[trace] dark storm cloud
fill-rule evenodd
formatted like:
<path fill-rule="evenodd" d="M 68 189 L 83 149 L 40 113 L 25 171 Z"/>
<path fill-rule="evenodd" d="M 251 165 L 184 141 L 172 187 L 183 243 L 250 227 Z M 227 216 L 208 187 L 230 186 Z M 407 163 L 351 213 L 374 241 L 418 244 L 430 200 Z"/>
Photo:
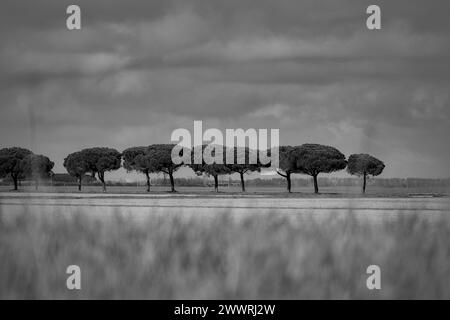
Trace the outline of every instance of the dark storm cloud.
<path fill-rule="evenodd" d="M 334 144 L 345 152 L 371 152 L 388 162 L 387 175 L 438 176 L 446 169 L 450 154 L 444 146 L 449 135 L 450 102 L 450 20 L 447 16 L 450 8 L 448 1 L 275 0 L 127 1 L 110 0 L 98 1 L 7 1 L 2 2 L 0 17 L 0 71 L 1 145 L 29 145 L 31 140 L 39 150 L 55 158 L 57 170 L 62 170 L 61 161 L 66 153 L 89 145 L 108 145 L 122 149 L 128 146 L 168 141 L 172 130 L 181 126 L 190 128 L 193 120 L 205 120 L 208 125 L 221 128 L 248 127 L 280 128 L 282 143 L 295 144 L 310 142 Z M 82 31 L 69 32 L 65 28 L 65 10 L 68 4 L 79 4 L 82 10 Z M 365 10 L 369 4 L 380 4 L 382 11 L 382 31 L 368 31 L 365 26 Z M 35 131 L 31 131 L 30 120 L 35 121 Z"/>

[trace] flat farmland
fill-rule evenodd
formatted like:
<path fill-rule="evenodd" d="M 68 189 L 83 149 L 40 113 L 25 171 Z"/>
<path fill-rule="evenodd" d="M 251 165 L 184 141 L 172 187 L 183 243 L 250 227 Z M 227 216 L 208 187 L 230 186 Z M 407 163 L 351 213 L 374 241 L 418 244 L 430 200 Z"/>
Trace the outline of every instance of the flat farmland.
<path fill-rule="evenodd" d="M 342 198 L 355 197 L 361 197 L 361 187 L 355 186 L 328 186 L 320 187 L 320 195 L 314 195 L 312 186 L 293 187 L 292 194 L 287 193 L 284 186 L 259 187 L 253 186 L 246 186 L 247 192 L 243 195 L 259 195 L 280 197 L 287 198 L 312 198 L 323 197 L 327 198 L 332 197 Z M 450 188 L 446 187 L 389 187 L 369 186 L 364 197 L 383 197 L 387 198 L 394 197 L 427 196 L 450 196 Z M 90 185 L 88 186 L 83 186 L 82 192 L 79 193 L 76 186 L 40 186 L 39 193 L 59 193 L 94 194 L 101 193 L 101 186 Z M 212 186 L 176 186 L 178 193 L 182 195 L 194 195 L 203 196 L 216 195 Z M 108 191 L 107 194 L 118 194 L 131 195 L 140 194 L 149 195 L 145 192 L 146 187 L 142 185 L 130 186 L 118 186 L 112 185 L 107 187 Z M 230 195 L 243 196 L 240 186 L 233 185 L 231 186 L 219 186 L 220 191 L 219 195 Z M 158 186 L 151 186 L 151 195 L 156 194 L 167 194 L 171 186 Z M 21 186 L 18 193 L 36 193 L 34 186 Z M 0 186 L 0 193 L 4 194 L 13 193 L 11 186 Z"/>
<path fill-rule="evenodd" d="M 0 204 L 4 212 L 15 212 L 20 211 L 25 207 L 36 213 L 43 214 L 54 211 L 62 211 L 68 213 L 84 211 L 96 216 L 117 213 L 134 216 L 174 214 L 184 216 L 198 215 L 207 216 L 225 212 L 238 217 L 248 215 L 274 213 L 300 216 L 305 215 L 345 215 L 350 212 L 355 215 L 375 220 L 382 218 L 408 214 L 420 214 L 429 217 L 437 217 L 450 212 L 450 198 L 444 197 L 407 197 L 385 198 L 381 197 L 371 198 L 356 197 L 352 198 L 334 197 L 296 197 L 283 198 L 268 194 L 218 194 L 210 193 L 203 196 L 196 194 L 174 194 L 162 193 L 149 195 L 145 194 L 122 194 L 114 193 L 110 194 L 96 193 L 13 193 L 0 193 Z"/>
<path fill-rule="evenodd" d="M 205 195 L 161 192 L 152 194 L 88 193 L 52 193 L 2 192 L 0 198 L 0 298 L 84 299 L 89 298 L 208 299 L 320 299 L 450 298 L 450 199 L 446 197 L 359 197 L 301 195 L 297 194 L 282 197 L 272 194 L 209 193 Z M 76 264 L 82 269 L 82 291 L 68 291 L 65 285 L 67 266 Z M 368 290 L 366 286 L 367 275 L 366 270 L 369 265 L 378 265 L 382 273 L 382 290 Z"/>

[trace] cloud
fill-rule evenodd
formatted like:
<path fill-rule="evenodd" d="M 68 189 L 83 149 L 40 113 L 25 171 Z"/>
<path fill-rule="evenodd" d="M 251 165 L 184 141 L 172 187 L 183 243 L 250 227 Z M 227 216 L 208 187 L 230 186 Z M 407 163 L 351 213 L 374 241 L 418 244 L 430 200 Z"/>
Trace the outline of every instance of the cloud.
<path fill-rule="evenodd" d="M 286 105 L 280 104 L 273 104 L 275 105 L 270 105 L 257 110 L 251 113 L 250 112 L 250 116 L 261 117 L 273 117 L 279 119 L 281 119 L 285 114 L 285 113 L 291 109 L 291 107 Z"/>
<path fill-rule="evenodd" d="M 354 152 L 371 152 L 388 163 L 385 175 L 439 176 L 446 172 L 450 154 L 445 147 L 450 131 L 450 60 L 450 21 L 447 17 L 449 1 L 376 1 L 382 8 L 382 31 L 372 32 L 365 28 L 365 8 L 374 1 L 325 0 L 318 6 L 316 0 L 261 0 L 257 3 L 248 0 L 150 1 L 130 0 L 125 4 L 119 0 L 79 1 L 82 11 L 82 31 L 72 32 L 65 29 L 65 7 L 71 2 L 44 0 L 39 3 L 18 0 L 4 2 L 0 14 L 0 113 L 0 145 L 33 145 L 56 161 L 56 170 L 62 171 L 62 159 L 66 153 L 88 145 L 115 146 L 119 149 L 128 146 L 168 141 L 171 131 L 179 127 L 191 127 L 193 120 L 203 120 L 212 128 L 279 128 L 282 145 L 315 142 L 334 145 L 347 154 Z"/>
<path fill-rule="evenodd" d="M 419 36 L 412 34 L 405 26 L 395 25 L 369 37 L 366 31 L 355 32 L 346 37 L 339 37 L 329 36 L 313 38 L 289 38 L 282 35 L 273 35 L 269 37 L 253 37 L 228 39 L 224 41 L 213 40 L 198 47 L 176 52 L 166 57 L 166 61 L 222 61 L 233 62 L 263 60 L 294 60 L 321 61 L 329 59 L 332 61 L 346 59 L 415 59 L 438 55 L 445 58 L 450 52 L 450 42 L 446 36 Z"/>

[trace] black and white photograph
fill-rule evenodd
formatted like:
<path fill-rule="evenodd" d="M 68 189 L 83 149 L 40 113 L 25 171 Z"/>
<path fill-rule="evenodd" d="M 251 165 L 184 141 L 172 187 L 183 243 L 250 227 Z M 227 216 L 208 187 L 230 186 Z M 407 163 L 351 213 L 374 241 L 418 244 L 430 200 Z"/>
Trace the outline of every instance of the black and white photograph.
<path fill-rule="evenodd" d="M 0 300 L 171 300 L 162 311 L 172 319 L 230 318 L 283 319 L 281 300 L 450 300 L 450 2 L 446 0 L 235 0 L 1 0 L 0 13 Z"/>

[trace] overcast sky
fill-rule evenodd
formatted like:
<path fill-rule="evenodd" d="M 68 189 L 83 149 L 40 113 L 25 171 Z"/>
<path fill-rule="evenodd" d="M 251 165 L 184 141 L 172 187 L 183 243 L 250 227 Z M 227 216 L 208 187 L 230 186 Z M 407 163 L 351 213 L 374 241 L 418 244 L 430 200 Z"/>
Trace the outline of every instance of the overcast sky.
<path fill-rule="evenodd" d="M 449 176 L 450 150 L 448 146 L 450 135 L 450 2 L 417 0 L 392 1 L 280 0 L 126 1 L 108 0 L 34 1 L 2 0 L 0 6 L 0 147 L 21 146 L 49 156 L 56 163 L 55 172 L 65 172 L 61 162 L 67 154 L 86 147 L 107 146 L 122 150 L 130 146 L 169 143 L 171 131 L 180 127 L 192 129 L 194 120 L 203 120 L 205 128 L 280 128 L 280 144 L 320 143 L 335 146 L 348 156 L 352 153 L 370 153 L 386 162 L 385 177 L 432 177 Z M 82 31 L 66 30 L 66 6 L 77 3 L 82 9 Z M 379 4 L 382 11 L 382 31 L 369 31 L 366 27 L 366 9 L 369 4 Z"/>

